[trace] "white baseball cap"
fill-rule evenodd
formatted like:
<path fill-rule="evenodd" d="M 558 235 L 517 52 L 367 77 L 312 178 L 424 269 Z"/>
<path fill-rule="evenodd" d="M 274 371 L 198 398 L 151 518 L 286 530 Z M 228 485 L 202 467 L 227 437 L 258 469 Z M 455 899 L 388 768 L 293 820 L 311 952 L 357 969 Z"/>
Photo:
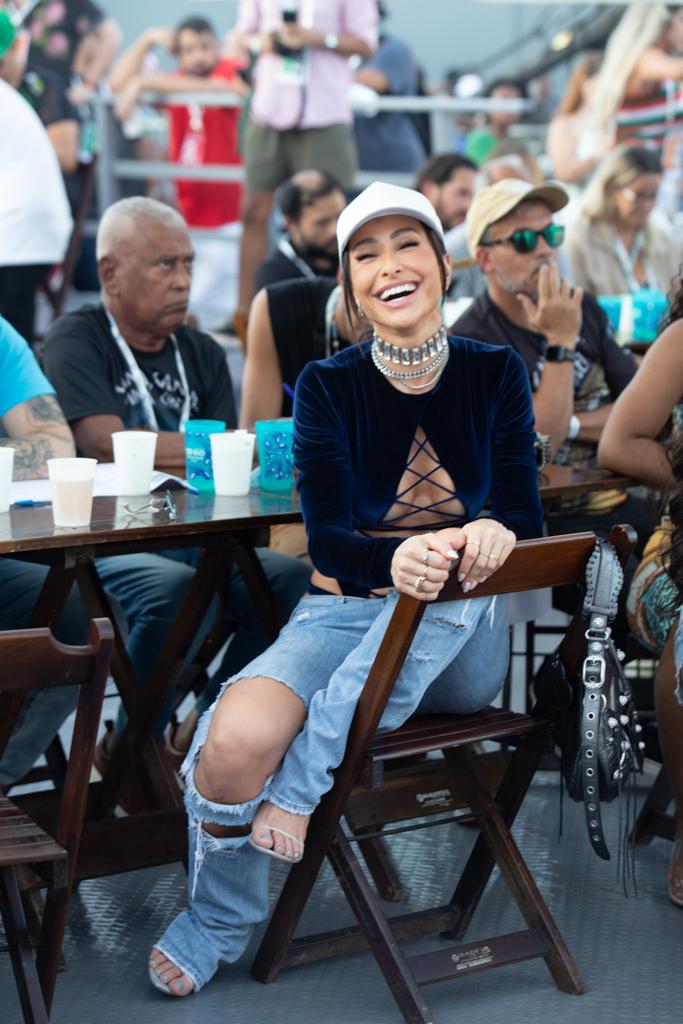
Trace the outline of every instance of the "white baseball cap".
<path fill-rule="evenodd" d="M 443 227 L 433 206 L 423 194 L 415 190 L 383 182 L 373 182 L 343 210 L 339 217 L 337 225 L 337 238 L 340 263 L 345 249 L 350 239 L 356 230 L 367 222 L 383 216 L 402 215 L 416 219 L 435 231 L 439 238 L 444 241 Z"/>

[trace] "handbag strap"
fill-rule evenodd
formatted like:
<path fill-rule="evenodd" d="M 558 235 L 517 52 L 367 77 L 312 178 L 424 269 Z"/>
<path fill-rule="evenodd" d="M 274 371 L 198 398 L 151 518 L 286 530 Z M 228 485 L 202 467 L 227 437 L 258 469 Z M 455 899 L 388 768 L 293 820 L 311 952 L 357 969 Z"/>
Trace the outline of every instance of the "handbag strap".
<path fill-rule="evenodd" d="M 583 695 L 582 699 L 580 765 L 586 824 L 593 849 L 602 859 L 609 860 L 610 856 L 604 837 L 600 803 L 599 765 L 599 739 L 601 731 L 601 716 L 606 710 L 606 700 L 602 698 L 607 669 L 605 656 L 609 648 L 616 657 L 611 639 L 610 623 L 616 615 L 619 595 L 623 582 L 623 572 L 615 549 L 606 541 L 598 538 L 586 569 L 586 589 L 583 606 L 584 615 L 590 624 L 585 634 L 587 641 L 587 652 L 582 671 Z"/>

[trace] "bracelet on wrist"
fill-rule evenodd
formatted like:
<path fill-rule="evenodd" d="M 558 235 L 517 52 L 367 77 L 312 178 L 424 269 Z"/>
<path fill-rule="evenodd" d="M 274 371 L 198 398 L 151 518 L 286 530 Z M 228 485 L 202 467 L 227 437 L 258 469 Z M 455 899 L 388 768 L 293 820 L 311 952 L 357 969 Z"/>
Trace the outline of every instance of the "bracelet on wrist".
<path fill-rule="evenodd" d="M 579 418 L 574 413 L 570 418 L 567 434 L 567 440 L 572 441 L 578 436 L 581 428 L 581 424 Z"/>

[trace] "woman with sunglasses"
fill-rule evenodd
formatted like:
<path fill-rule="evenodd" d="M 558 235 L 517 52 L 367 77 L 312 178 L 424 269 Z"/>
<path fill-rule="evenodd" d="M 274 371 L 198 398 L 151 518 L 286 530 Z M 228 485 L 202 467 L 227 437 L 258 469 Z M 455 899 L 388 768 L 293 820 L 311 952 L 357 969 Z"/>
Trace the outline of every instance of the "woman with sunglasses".
<path fill-rule="evenodd" d="M 611 295 L 634 294 L 644 288 L 657 289 L 667 294 L 673 280 L 678 274 L 683 252 L 680 241 L 658 218 L 654 211 L 662 176 L 661 160 L 656 153 L 644 148 L 620 146 L 611 151 L 600 163 L 584 194 L 581 205 L 582 217 L 568 227 L 566 244 L 575 282 L 594 295 Z"/>
<path fill-rule="evenodd" d="M 346 306 L 364 317 L 373 334 L 369 340 L 305 367 L 297 380 L 294 414 L 298 486 L 314 570 L 310 589 L 269 651 L 227 682 L 216 703 L 200 723 L 184 768 L 190 832 L 190 911 L 179 916 L 152 949 L 151 982 L 172 996 L 183 996 L 207 983 L 221 961 L 236 961 L 267 908 L 267 870 L 271 855 L 292 864 L 302 858 L 309 816 L 332 783 L 331 771 L 340 763 L 358 697 L 400 592 L 427 602 L 427 609 L 382 721 L 382 728 L 396 727 L 415 710 L 469 713 L 490 703 L 502 685 L 509 657 L 504 598 L 476 598 L 476 586 L 503 565 L 518 538 L 538 535 L 543 528 L 534 455 L 533 412 L 525 367 L 513 351 L 446 336 L 440 312 L 451 274 L 440 222 L 428 199 L 412 190 L 375 182 L 344 210 L 337 226 Z M 471 600 L 432 605 L 452 569 Z M 245 836 L 233 838 L 234 826 L 244 826 Z"/>

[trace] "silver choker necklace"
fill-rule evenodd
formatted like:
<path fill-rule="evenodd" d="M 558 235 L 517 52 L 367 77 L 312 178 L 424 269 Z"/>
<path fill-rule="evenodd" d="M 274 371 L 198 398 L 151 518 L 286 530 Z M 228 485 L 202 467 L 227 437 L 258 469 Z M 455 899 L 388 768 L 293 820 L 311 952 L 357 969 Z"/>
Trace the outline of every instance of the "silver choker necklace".
<path fill-rule="evenodd" d="M 385 377 L 395 380 L 411 391 L 420 391 L 435 386 L 448 360 L 449 350 L 446 331 L 443 325 L 430 339 L 417 349 L 405 349 L 388 343 L 375 334 L 371 347 L 371 355 L 374 365 Z M 382 359 L 391 359 L 392 363 L 401 366 L 415 366 L 420 367 L 412 370 L 395 369 L 385 363 Z M 436 372 L 436 376 L 426 382 L 416 383 L 415 379 Z M 428 365 L 419 365 L 429 359 Z"/>
<path fill-rule="evenodd" d="M 387 343 L 374 331 L 373 338 L 373 345 L 380 357 L 396 365 L 405 367 L 418 366 L 431 360 L 447 346 L 447 333 L 443 324 L 427 341 L 417 348 L 409 349 Z"/>

